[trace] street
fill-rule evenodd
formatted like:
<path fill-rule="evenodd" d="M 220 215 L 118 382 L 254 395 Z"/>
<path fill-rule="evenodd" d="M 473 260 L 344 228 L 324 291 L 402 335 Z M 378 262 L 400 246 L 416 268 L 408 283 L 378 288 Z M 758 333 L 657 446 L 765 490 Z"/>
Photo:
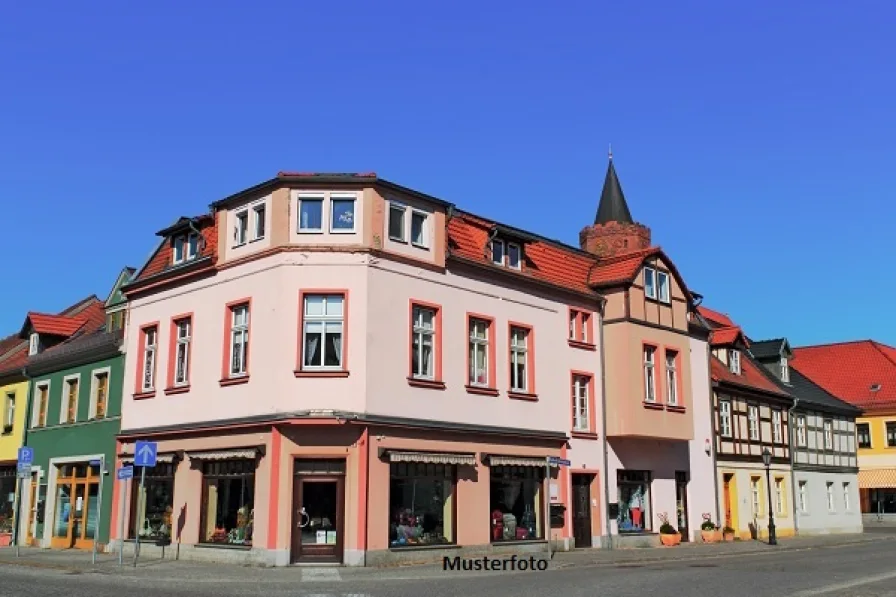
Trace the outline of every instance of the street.
<path fill-rule="evenodd" d="M 446 572 L 408 568 L 360 577 L 334 568 L 245 569 L 245 575 L 192 574 L 186 569 L 158 567 L 158 575 L 146 568 L 136 575 L 87 568 L 79 571 L 1 565 L 0 597 L 42 597 L 59 594 L 75 597 L 169 596 L 220 597 L 255 595 L 263 596 L 356 597 L 449 597 L 462 594 L 516 597 L 541 597 L 545 595 L 634 597 L 676 595 L 700 597 L 720 594 L 730 597 L 809 597 L 824 595 L 843 597 L 873 597 L 896 596 L 896 541 L 883 540 L 864 543 L 777 551 L 771 547 L 760 553 L 694 556 L 679 560 L 584 564 L 554 562 L 547 571 L 518 573 Z"/>

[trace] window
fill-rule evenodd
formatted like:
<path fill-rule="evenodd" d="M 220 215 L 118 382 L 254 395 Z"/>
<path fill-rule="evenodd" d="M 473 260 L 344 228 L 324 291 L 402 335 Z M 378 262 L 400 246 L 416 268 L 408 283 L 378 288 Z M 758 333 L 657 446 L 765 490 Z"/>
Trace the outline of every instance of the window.
<path fill-rule="evenodd" d="M 229 377 L 236 377 L 245 376 L 248 371 L 249 319 L 249 306 L 245 304 L 231 307 L 230 353 L 230 361 Z"/>
<path fill-rule="evenodd" d="M 720 433 L 722 437 L 731 437 L 732 433 L 731 422 L 731 402 L 728 400 L 719 400 L 719 419 Z"/>
<path fill-rule="evenodd" d="M 529 350 L 530 330 L 522 327 L 514 326 L 510 326 L 510 371 L 511 377 L 510 388 L 512 392 L 526 393 L 531 391 L 529 380 L 530 373 Z"/>
<path fill-rule="evenodd" d="M 61 423 L 74 423 L 76 419 L 78 397 L 79 381 L 76 377 L 65 381 L 65 394 L 64 401 L 65 409 L 60 418 Z"/>
<path fill-rule="evenodd" d="M 507 248 L 507 265 L 514 269 L 521 269 L 522 265 L 522 253 L 520 245 L 513 243 L 508 243 Z"/>
<path fill-rule="evenodd" d="M 741 371 L 740 351 L 735 349 L 730 349 L 728 352 L 729 364 L 729 368 L 731 372 L 739 375 Z"/>
<path fill-rule="evenodd" d="M 300 197 L 298 210 L 299 218 L 299 223 L 298 230 L 301 233 L 316 232 L 322 232 L 323 228 L 322 222 L 323 212 L 323 198 L 319 197 Z"/>
<path fill-rule="evenodd" d="M 789 366 L 787 357 L 782 357 L 780 362 L 781 376 L 782 381 L 786 383 L 790 383 L 789 374 Z"/>
<path fill-rule="evenodd" d="M 405 462 L 390 464 L 390 488 L 389 496 L 390 508 L 389 543 L 391 547 L 453 544 L 456 515 L 455 487 L 456 483 L 456 465 Z"/>
<path fill-rule="evenodd" d="M 199 238 L 197 234 L 192 232 L 186 235 L 180 235 L 174 238 L 173 263 L 178 264 L 195 259 L 198 253 Z"/>
<path fill-rule="evenodd" d="M 645 267 L 644 270 L 644 290 L 646 298 L 657 299 L 656 284 L 656 272 L 653 268 Z"/>
<path fill-rule="evenodd" d="M 139 483 L 134 483 L 131 491 L 130 516 L 131 526 L 129 530 L 129 538 L 138 536 L 143 540 L 162 541 L 171 539 L 173 524 L 177 520 L 172 520 L 173 507 L 174 463 L 157 462 L 156 466 L 146 468 L 142 496 Z"/>
<path fill-rule="evenodd" d="M 889 421 L 885 425 L 886 429 L 887 447 L 896 447 L 896 422 L 889 422 Z"/>
<path fill-rule="evenodd" d="M 783 443 L 783 434 L 782 411 L 776 409 L 772 411 L 772 425 L 773 443 Z"/>
<path fill-rule="evenodd" d="M 859 448 L 871 448 L 871 442 L 870 427 L 868 423 L 857 423 L 856 426 L 857 444 Z"/>
<path fill-rule="evenodd" d="M 322 369 L 344 369 L 343 347 L 345 304 L 345 295 L 332 294 L 334 295 L 303 295 L 303 357 L 302 368 L 307 370 Z"/>
<path fill-rule="evenodd" d="M 266 207 L 263 203 L 252 208 L 254 221 L 253 232 L 253 240 L 263 239 L 265 237 L 266 217 Z"/>
<path fill-rule="evenodd" d="M 751 503 L 751 515 L 754 520 L 758 518 L 761 514 L 761 503 L 760 482 L 760 478 L 755 476 L 750 479 Z"/>
<path fill-rule="evenodd" d="M 331 210 L 330 231 L 336 233 L 350 233 L 355 231 L 355 197 L 332 197 L 330 201 L 331 205 Z"/>
<path fill-rule="evenodd" d="M 584 344 L 593 344 L 591 325 L 591 315 L 590 313 L 574 309 L 569 309 L 569 341 Z"/>
<path fill-rule="evenodd" d="M 14 426 L 15 418 L 16 396 L 15 392 L 8 392 L 5 397 L 4 412 L 4 432 L 10 432 Z"/>
<path fill-rule="evenodd" d="M 39 338 L 39 334 L 35 333 L 31 333 L 29 339 L 29 356 L 33 356 L 39 352 L 40 345 Z"/>
<path fill-rule="evenodd" d="M 155 326 L 146 328 L 142 331 L 143 339 L 143 353 L 141 383 L 141 390 L 144 392 L 150 392 L 154 390 L 155 386 L 155 366 L 157 343 L 157 329 Z"/>
<path fill-rule="evenodd" d="M 760 441 L 759 410 L 757 406 L 753 405 L 748 405 L 748 425 L 749 437 L 751 441 Z"/>
<path fill-rule="evenodd" d="M 248 241 L 249 221 L 249 215 L 248 211 L 242 211 L 237 213 L 235 217 L 234 236 L 234 246 L 239 246 L 244 244 Z"/>
<path fill-rule="evenodd" d="M 799 481 L 798 493 L 799 497 L 799 509 L 801 513 L 808 513 L 808 498 L 807 481 Z"/>
<path fill-rule="evenodd" d="M 490 382 L 489 375 L 489 346 L 490 322 L 483 319 L 469 318 L 469 344 L 470 358 L 469 385 L 489 387 Z"/>
<path fill-rule="evenodd" d="M 390 239 L 399 242 L 406 242 L 405 227 L 405 219 L 406 207 L 400 203 L 390 202 L 389 207 L 389 215 L 388 234 Z"/>
<path fill-rule="evenodd" d="M 847 482 L 842 483 L 843 493 L 844 509 L 849 512 L 850 509 L 850 484 L 851 483 Z"/>
<path fill-rule="evenodd" d="M 111 332 L 123 329 L 125 327 L 126 311 L 124 309 L 107 314 L 106 322 L 106 327 L 107 331 Z"/>
<path fill-rule="evenodd" d="M 574 431 L 587 432 L 591 431 L 591 423 L 590 378 L 582 375 L 574 375 L 572 384 L 573 428 Z"/>
<path fill-rule="evenodd" d="M 207 461 L 203 463 L 203 493 L 200 528 L 200 542 L 252 546 L 254 519 L 255 461 L 246 459 Z"/>
<path fill-rule="evenodd" d="M 47 423 L 48 397 L 49 393 L 49 384 L 45 384 L 37 386 L 38 392 L 38 396 L 37 403 L 38 407 L 35 419 L 36 419 L 34 427 L 45 427 Z"/>
<path fill-rule="evenodd" d="M 191 341 L 191 318 L 185 318 L 175 322 L 175 367 L 173 383 L 175 387 L 189 385 L 189 364 Z"/>
<path fill-rule="evenodd" d="M 784 488 L 784 480 L 780 477 L 775 477 L 774 482 L 775 509 L 776 515 L 783 515 L 785 507 Z"/>
<path fill-rule="evenodd" d="M 645 381 L 645 402 L 653 403 L 656 401 L 655 384 L 655 348 L 651 346 L 645 346 L 643 349 L 643 362 Z"/>
<path fill-rule="evenodd" d="M 678 390 L 677 361 L 678 355 L 677 351 L 665 350 L 666 366 L 666 401 L 669 406 L 678 406 Z"/>
<path fill-rule="evenodd" d="M 416 210 L 411 212 L 411 243 L 417 247 L 428 248 L 429 244 L 428 235 L 428 214 Z"/>
<path fill-rule="evenodd" d="M 669 273 L 657 271 L 656 277 L 657 283 L 657 292 L 659 301 L 666 303 L 671 303 L 669 287 Z"/>
<path fill-rule="evenodd" d="M 98 419 L 101 418 L 105 418 L 107 412 L 109 383 L 109 374 L 105 372 L 103 373 L 95 374 L 95 412 L 94 417 Z"/>
<path fill-rule="evenodd" d="M 806 417 L 800 414 L 797 418 L 797 445 L 802 447 L 806 447 Z"/>
<path fill-rule="evenodd" d="M 627 470 L 617 470 L 617 495 L 619 510 L 617 520 L 619 533 L 651 531 L 652 519 L 650 494 L 651 480 L 650 471 Z"/>
<path fill-rule="evenodd" d="M 504 265 L 505 251 L 505 246 L 502 240 L 495 239 L 491 241 L 491 245 L 492 259 L 493 263 L 497 265 Z"/>
<path fill-rule="evenodd" d="M 834 491 L 834 482 L 826 482 L 827 508 L 829 512 L 835 512 Z"/>
<path fill-rule="evenodd" d="M 827 419 L 823 421 L 823 434 L 824 450 L 833 450 L 833 425 L 832 420 Z"/>
<path fill-rule="evenodd" d="M 413 305 L 412 310 L 412 377 L 430 380 L 436 380 L 435 362 L 437 309 L 417 305 Z"/>
<path fill-rule="evenodd" d="M 536 540 L 544 537 L 544 471 L 544 467 L 493 466 L 490 471 L 491 542 L 529 540 Z"/>

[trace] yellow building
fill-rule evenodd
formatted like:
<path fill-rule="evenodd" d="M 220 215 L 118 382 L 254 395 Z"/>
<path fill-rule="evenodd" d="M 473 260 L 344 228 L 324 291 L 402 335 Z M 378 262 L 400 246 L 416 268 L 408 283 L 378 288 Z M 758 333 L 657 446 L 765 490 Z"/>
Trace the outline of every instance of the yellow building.
<path fill-rule="evenodd" d="M 17 335 L 0 340 L 0 546 L 10 540 L 14 522 L 15 493 L 17 488 L 16 475 L 16 465 L 18 449 L 23 445 L 27 408 L 29 383 L 23 375 L 23 368 L 27 359 L 29 350 L 29 341 L 20 339 Z"/>

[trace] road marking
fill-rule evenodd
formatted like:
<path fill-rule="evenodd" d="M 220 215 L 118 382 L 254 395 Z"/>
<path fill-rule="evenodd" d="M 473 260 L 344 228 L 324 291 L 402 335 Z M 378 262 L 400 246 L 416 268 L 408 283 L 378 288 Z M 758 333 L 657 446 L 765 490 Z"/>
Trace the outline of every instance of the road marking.
<path fill-rule="evenodd" d="M 858 579 L 846 582 L 828 585 L 814 589 L 806 590 L 794 593 L 792 597 L 811 597 L 828 593 L 844 591 L 851 588 L 875 583 L 896 578 L 896 572 L 891 572 L 865 578 L 866 579 Z"/>
<path fill-rule="evenodd" d="M 302 568 L 302 580 L 308 582 L 338 582 L 343 580 L 337 568 L 331 568 L 322 567 L 318 568 Z"/>

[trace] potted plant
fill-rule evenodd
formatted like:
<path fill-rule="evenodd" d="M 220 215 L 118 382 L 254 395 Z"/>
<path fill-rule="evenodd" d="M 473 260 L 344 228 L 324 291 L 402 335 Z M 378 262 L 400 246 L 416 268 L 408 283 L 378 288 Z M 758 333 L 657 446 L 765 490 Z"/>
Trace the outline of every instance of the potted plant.
<path fill-rule="evenodd" d="M 734 541 L 735 535 L 735 530 L 729 526 L 725 526 L 722 531 L 723 539 L 724 541 L 729 542 Z"/>
<path fill-rule="evenodd" d="M 10 516 L 0 515 L 0 547 L 10 546 L 12 542 L 12 517 Z"/>
<path fill-rule="evenodd" d="M 681 535 L 679 531 L 669 523 L 667 514 L 663 513 L 658 516 L 661 522 L 660 530 L 660 535 L 661 543 L 665 546 L 676 546 L 680 544 L 681 540 Z"/>
<path fill-rule="evenodd" d="M 701 516 L 703 517 L 703 522 L 701 526 L 701 535 L 704 542 L 709 543 L 714 543 L 722 541 L 722 534 L 719 526 L 712 522 L 710 513 L 705 513 Z"/>

